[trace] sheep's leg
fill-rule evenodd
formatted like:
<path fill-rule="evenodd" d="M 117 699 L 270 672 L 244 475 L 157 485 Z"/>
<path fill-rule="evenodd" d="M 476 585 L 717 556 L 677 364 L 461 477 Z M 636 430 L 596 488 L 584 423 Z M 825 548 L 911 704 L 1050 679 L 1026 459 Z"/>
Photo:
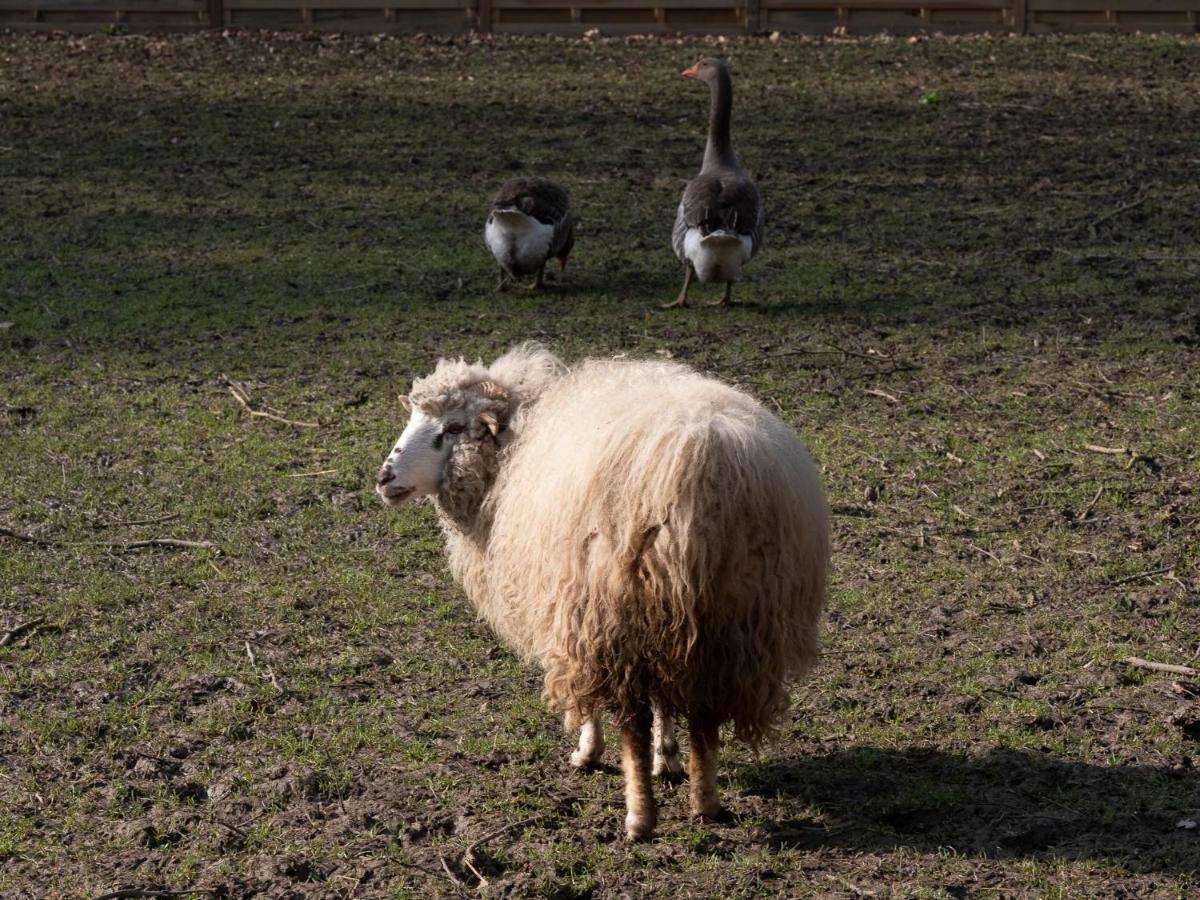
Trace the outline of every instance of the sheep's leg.
<path fill-rule="evenodd" d="M 504 268 L 500 266 L 498 274 L 498 279 L 496 289 L 499 292 L 506 290 L 506 272 Z"/>
<path fill-rule="evenodd" d="M 545 264 L 544 261 L 537 271 L 536 279 L 532 289 L 536 290 L 543 290 L 545 287 L 544 276 Z"/>
<path fill-rule="evenodd" d="M 580 734 L 578 749 L 571 754 L 570 761 L 571 765 L 578 768 L 589 768 L 598 765 L 605 748 L 605 743 L 602 723 L 598 713 L 592 713 L 583 722 Z"/>
<path fill-rule="evenodd" d="M 688 307 L 688 293 L 693 272 L 690 263 L 685 263 L 685 274 L 684 281 L 679 294 L 675 301 L 660 306 L 661 309 L 682 308 Z"/>
<path fill-rule="evenodd" d="M 654 704 L 652 731 L 653 765 L 652 771 L 654 776 L 670 778 L 683 774 L 683 767 L 679 753 L 679 747 L 674 734 L 674 721 L 672 717 L 663 715 L 658 706 Z"/>
<path fill-rule="evenodd" d="M 622 729 L 622 759 L 626 804 L 626 818 L 625 823 L 627 839 L 633 841 L 649 838 L 656 824 L 656 811 L 651 773 L 651 755 L 650 746 L 651 716 L 649 710 L 644 710 Z"/>
<path fill-rule="evenodd" d="M 719 750 L 719 723 L 709 717 L 689 716 L 689 733 L 690 745 L 689 760 L 690 804 L 692 815 L 709 819 L 717 817 L 721 808 L 716 781 L 716 773 Z"/>

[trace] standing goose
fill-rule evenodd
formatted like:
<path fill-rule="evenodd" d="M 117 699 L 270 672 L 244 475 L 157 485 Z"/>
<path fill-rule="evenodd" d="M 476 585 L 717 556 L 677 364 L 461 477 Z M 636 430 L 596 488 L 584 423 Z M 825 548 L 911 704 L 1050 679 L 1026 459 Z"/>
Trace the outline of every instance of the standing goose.
<path fill-rule="evenodd" d="M 677 299 L 661 308 L 688 307 L 687 296 L 693 273 L 703 282 L 725 282 L 726 290 L 720 305 L 732 305 L 732 285 L 742 265 L 755 254 L 761 241 L 763 211 L 758 189 L 743 172 L 731 143 L 730 130 L 732 83 L 725 64 L 719 59 L 705 58 L 682 72 L 682 76 L 707 82 L 710 89 L 710 116 L 708 137 L 701 172 L 686 185 L 678 210 L 672 237 L 672 247 L 685 268 L 684 282 Z"/>
<path fill-rule="evenodd" d="M 574 241 L 574 224 L 567 192 L 559 184 L 542 177 L 518 177 L 510 180 L 501 187 L 494 200 L 485 227 L 485 240 L 501 269 L 497 289 L 504 289 L 506 273 L 515 279 L 536 273 L 535 289 L 544 288 L 543 274 L 546 262 L 556 256 L 563 271 Z"/>

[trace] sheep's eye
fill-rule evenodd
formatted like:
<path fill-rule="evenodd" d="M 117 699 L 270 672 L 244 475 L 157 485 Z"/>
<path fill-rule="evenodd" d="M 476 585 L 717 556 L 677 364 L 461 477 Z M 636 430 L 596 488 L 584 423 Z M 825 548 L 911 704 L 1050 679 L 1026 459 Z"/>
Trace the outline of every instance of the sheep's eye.
<path fill-rule="evenodd" d="M 443 433 L 455 435 L 464 432 L 465 426 L 461 424 L 449 424 L 443 429 Z"/>

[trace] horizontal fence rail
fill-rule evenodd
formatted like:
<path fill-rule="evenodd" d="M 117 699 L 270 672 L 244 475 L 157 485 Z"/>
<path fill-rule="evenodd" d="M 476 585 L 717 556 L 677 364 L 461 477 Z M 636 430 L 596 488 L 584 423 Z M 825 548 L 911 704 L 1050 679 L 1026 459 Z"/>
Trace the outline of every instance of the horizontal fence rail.
<path fill-rule="evenodd" d="M 601 34 L 676 33 L 737 35 L 770 32 L 821 34 L 876 34 L 1020 32 L 1141 31 L 1195 33 L 1200 29 L 1200 0 L 887 0 L 0 0 L 0 29 L 174 31 L 229 27 L 278 30 L 314 30 L 369 33 L 461 33 L 472 31 L 511 33 L 581 34 L 597 29 Z"/>

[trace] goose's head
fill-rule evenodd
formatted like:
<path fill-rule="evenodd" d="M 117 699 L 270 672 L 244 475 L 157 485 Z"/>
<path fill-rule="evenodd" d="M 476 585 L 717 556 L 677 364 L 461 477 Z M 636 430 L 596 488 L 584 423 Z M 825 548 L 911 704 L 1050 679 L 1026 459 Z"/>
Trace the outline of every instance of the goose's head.
<path fill-rule="evenodd" d="M 710 57 L 701 59 L 688 68 L 682 71 L 682 76 L 711 83 L 726 71 L 725 63 L 717 58 Z"/>

